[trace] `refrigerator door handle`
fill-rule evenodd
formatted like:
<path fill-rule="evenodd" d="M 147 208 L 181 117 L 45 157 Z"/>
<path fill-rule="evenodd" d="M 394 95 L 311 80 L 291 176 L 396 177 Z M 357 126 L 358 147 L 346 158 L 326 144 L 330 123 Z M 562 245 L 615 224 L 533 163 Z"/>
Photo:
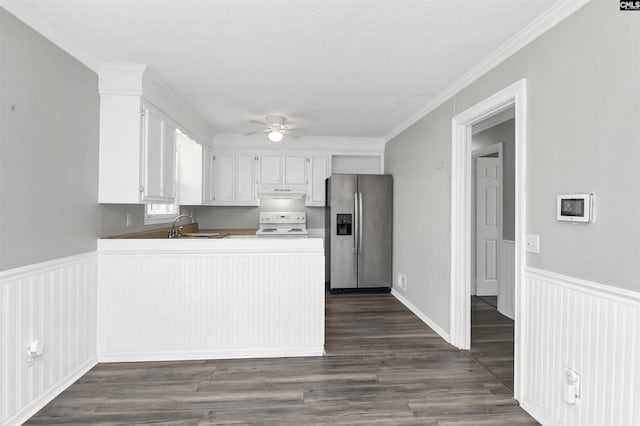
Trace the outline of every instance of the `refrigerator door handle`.
<path fill-rule="evenodd" d="M 359 211 L 358 198 L 358 194 L 354 192 L 354 228 L 353 226 L 354 232 L 354 254 L 358 254 L 358 242 L 359 226 L 358 217 Z"/>
<path fill-rule="evenodd" d="M 357 194 L 359 195 L 358 200 L 358 212 L 359 216 L 358 221 L 358 228 L 362 226 L 363 221 L 362 202 L 362 193 L 360 192 Z M 358 253 L 362 253 L 363 251 L 362 241 L 363 241 L 362 237 L 362 233 L 360 229 L 359 229 L 358 230 Z"/>

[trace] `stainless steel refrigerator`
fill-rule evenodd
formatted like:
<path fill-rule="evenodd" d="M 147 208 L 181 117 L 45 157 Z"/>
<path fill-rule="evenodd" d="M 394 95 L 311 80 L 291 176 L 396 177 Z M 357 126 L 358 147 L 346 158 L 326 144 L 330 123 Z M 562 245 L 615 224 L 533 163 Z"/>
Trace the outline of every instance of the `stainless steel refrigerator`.
<path fill-rule="evenodd" d="M 327 264 L 327 274 L 331 291 L 351 289 L 379 289 L 389 291 L 392 283 L 392 221 L 393 183 L 391 175 L 368 175 L 334 174 L 326 182 L 326 205 L 325 228 L 329 233 L 325 245 L 325 257 Z"/>

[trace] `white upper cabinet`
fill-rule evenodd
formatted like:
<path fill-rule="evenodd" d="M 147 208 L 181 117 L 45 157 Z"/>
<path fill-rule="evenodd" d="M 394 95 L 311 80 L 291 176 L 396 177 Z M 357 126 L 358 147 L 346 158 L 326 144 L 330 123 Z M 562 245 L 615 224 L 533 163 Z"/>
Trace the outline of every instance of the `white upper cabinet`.
<path fill-rule="evenodd" d="M 312 155 L 307 158 L 307 172 L 308 176 L 307 185 L 307 191 L 305 203 L 306 206 L 325 206 L 325 179 L 330 176 L 330 165 L 329 156 L 325 155 Z"/>
<path fill-rule="evenodd" d="M 203 146 L 202 171 L 202 177 L 203 181 L 202 186 L 202 204 L 213 204 L 214 200 L 214 167 L 213 163 L 215 154 L 209 146 Z"/>
<path fill-rule="evenodd" d="M 142 113 L 143 128 L 142 133 L 142 147 L 143 159 L 142 174 L 143 180 L 141 202 L 171 203 L 175 202 L 176 194 L 175 188 L 176 178 L 175 160 L 176 144 L 176 126 L 169 121 L 165 116 L 152 106 L 143 104 Z"/>
<path fill-rule="evenodd" d="M 205 120 L 185 105 L 184 101 L 168 90 L 166 85 L 146 65 L 134 64 L 103 64 L 99 73 L 100 113 L 99 175 L 99 189 L 98 202 L 103 203 L 134 204 L 163 203 L 175 203 L 177 194 L 176 142 L 178 123 L 201 141 L 208 140 L 213 137 L 213 131 Z"/>
<path fill-rule="evenodd" d="M 259 165 L 259 175 L 258 184 L 263 187 L 280 187 L 299 186 L 303 187 L 306 183 L 306 157 L 301 155 L 263 154 L 258 157 Z"/>
<path fill-rule="evenodd" d="M 138 97 L 111 95 L 102 95 L 100 117 L 99 194 L 99 203 L 175 203 L 175 126 L 168 117 L 155 108 Z"/>
<path fill-rule="evenodd" d="M 234 174 L 235 169 L 234 164 L 235 157 L 233 153 L 214 153 L 212 165 L 213 165 L 213 204 L 231 204 L 234 200 Z"/>
<path fill-rule="evenodd" d="M 255 170 L 256 157 L 253 153 L 213 151 L 207 147 L 204 164 L 204 183 L 203 200 L 205 204 L 238 206 L 247 205 L 260 205 L 256 195 Z"/>
<path fill-rule="evenodd" d="M 292 156 L 290 155 L 288 156 L 284 156 L 284 185 L 288 186 L 291 185 L 306 185 L 306 157 L 303 155 Z"/>
<path fill-rule="evenodd" d="M 203 198 L 204 194 L 203 187 L 205 180 L 202 176 L 204 151 L 203 146 L 183 134 L 179 133 L 176 137 L 176 149 L 178 157 L 178 179 L 179 187 L 178 196 L 180 205 L 199 205 L 203 204 Z"/>
<path fill-rule="evenodd" d="M 264 154 L 259 157 L 259 177 L 260 175 L 259 184 L 262 185 L 282 185 L 283 171 L 282 155 L 278 155 Z"/>
<path fill-rule="evenodd" d="M 250 153 L 238 153 L 236 155 L 236 178 L 235 201 L 239 203 L 256 203 L 255 168 L 256 158 L 254 154 Z"/>

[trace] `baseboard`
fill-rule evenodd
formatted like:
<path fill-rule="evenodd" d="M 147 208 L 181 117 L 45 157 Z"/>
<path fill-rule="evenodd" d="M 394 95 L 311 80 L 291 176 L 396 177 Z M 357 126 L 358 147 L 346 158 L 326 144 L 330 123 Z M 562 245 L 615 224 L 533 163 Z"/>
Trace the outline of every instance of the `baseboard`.
<path fill-rule="evenodd" d="M 403 296 L 394 288 L 391 289 L 391 294 L 406 307 L 428 326 L 439 335 L 447 342 L 450 343 L 450 335 L 446 332 L 432 320 L 418 309 L 417 307 L 410 302 Z"/>
<path fill-rule="evenodd" d="M 538 422 L 542 425 L 549 426 L 561 426 L 561 424 L 557 422 L 550 418 L 537 407 L 533 404 L 529 404 L 525 401 L 519 401 L 520 407 L 525 411 Z"/>
<path fill-rule="evenodd" d="M 17 412 L 5 422 L 2 426 L 21 425 L 34 415 L 61 393 L 65 390 L 97 364 L 97 360 L 95 358 L 91 358 L 85 362 L 39 397 Z"/>
<path fill-rule="evenodd" d="M 230 350 L 196 351 L 147 352 L 98 353 L 98 362 L 129 362 L 162 361 L 197 360 L 222 359 L 274 358 L 287 357 L 324 356 L 324 346 L 318 347 L 282 348 L 273 349 L 269 348 L 240 349 Z"/>

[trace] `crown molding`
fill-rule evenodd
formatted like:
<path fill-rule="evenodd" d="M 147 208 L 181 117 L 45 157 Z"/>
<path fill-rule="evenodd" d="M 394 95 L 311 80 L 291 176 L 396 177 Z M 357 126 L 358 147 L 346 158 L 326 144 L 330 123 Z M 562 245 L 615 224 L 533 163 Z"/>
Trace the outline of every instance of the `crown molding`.
<path fill-rule="evenodd" d="M 472 68 L 430 101 L 425 107 L 410 117 L 384 137 L 386 143 L 387 143 L 448 100 L 472 83 L 556 25 L 592 0 L 561 0 L 511 38 L 479 63 Z"/>
<path fill-rule="evenodd" d="M 96 73 L 99 73 L 100 64 L 97 60 L 71 40 L 46 21 L 29 6 L 20 0 L 0 0 L 0 6 L 38 33 Z"/>

